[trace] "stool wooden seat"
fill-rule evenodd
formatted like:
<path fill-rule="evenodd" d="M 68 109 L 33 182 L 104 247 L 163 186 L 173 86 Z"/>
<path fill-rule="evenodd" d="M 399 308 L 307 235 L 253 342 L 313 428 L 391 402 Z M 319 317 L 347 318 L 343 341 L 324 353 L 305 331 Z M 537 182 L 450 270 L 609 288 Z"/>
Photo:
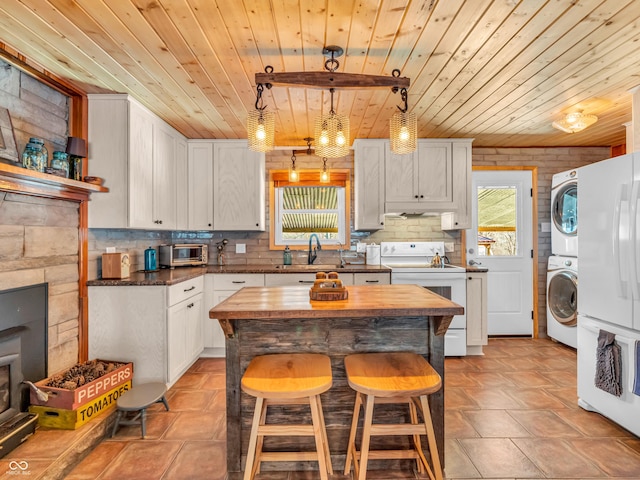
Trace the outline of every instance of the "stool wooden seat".
<path fill-rule="evenodd" d="M 167 390 L 165 383 L 155 382 L 136 385 L 117 399 L 117 414 L 111 435 L 112 438 L 116 433 L 120 425 L 141 425 L 142 438 L 146 437 L 146 409 L 153 404 L 162 402 L 168 412 L 169 406 L 165 397 Z M 129 412 L 134 412 L 133 418 L 127 419 L 126 417 Z"/>
<path fill-rule="evenodd" d="M 320 398 L 320 394 L 329 390 L 332 384 L 331 366 L 329 357 L 321 354 L 272 354 L 259 356 L 252 359 L 241 380 L 241 387 L 244 392 L 255 397 L 256 401 L 245 468 L 244 480 L 252 479 L 260 470 L 260 463 L 264 461 L 318 461 L 321 480 L 328 480 L 328 474 L 333 474 L 324 420 Z M 311 412 L 312 424 L 266 424 L 267 410 L 268 405 L 294 405 L 296 404 L 309 404 Z M 262 452 L 264 436 L 311 436 L 315 438 L 316 452 Z"/>
<path fill-rule="evenodd" d="M 350 387 L 356 391 L 356 397 L 348 445 L 344 474 L 349 475 L 352 462 L 357 480 L 362 480 L 366 477 L 368 459 L 415 459 L 419 473 L 427 473 L 432 480 L 442 480 L 442 473 L 427 396 L 438 391 L 441 387 L 441 377 L 423 357 L 417 354 L 405 352 L 369 353 L 348 355 L 344 360 L 347 378 Z M 408 404 L 411 423 L 393 424 L 373 424 L 373 416 L 374 404 Z M 398 435 L 411 435 L 413 440 L 413 448 L 401 450 L 370 450 L 371 436 L 396 436 Z M 361 405 L 365 408 L 360 451 L 356 447 L 355 442 Z M 419 437 L 426 434 L 432 466 L 431 468 L 423 453 Z M 418 410 L 422 413 L 423 423 L 418 421 Z"/>

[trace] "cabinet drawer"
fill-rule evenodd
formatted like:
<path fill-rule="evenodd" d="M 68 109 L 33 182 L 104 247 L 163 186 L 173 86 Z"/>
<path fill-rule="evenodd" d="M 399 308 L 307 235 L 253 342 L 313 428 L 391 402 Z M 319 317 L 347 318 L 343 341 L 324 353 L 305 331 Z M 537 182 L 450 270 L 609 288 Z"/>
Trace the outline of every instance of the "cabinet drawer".
<path fill-rule="evenodd" d="M 265 274 L 265 286 L 269 287 L 282 286 L 310 286 L 314 284 L 316 277 L 315 271 L 312 273 L 303 273 L 281 274 Z M 353 274 L 349 273 L 339 273 L 339 277 L 345 286 L 353 284 Z"/>
<path fill-rule="evenodd" d="M 204 288 L 204 276 L 200 276 L 168 287 L 168 306 L 174 305 L 186 299 L 203 292 Z"/>
<path fill-rule="evenodd" d="M 214 291 L 223 290 L 238 290 L 244 287 L 260 287 L 264 286 L 264 274 L 213 274 L 213 285 Z"/>
<path fill-rule="evenodd" d="M 354 285 L 383 285 L 390 284 L 390 273 L 354 273 Z"/>

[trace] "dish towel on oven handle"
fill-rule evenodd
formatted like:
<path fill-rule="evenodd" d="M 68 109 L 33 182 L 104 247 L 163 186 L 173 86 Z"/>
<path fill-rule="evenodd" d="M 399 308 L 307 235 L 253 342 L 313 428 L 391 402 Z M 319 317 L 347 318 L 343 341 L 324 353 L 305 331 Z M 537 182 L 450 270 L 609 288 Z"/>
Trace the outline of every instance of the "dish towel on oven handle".
<path fill-rule="evenodd" d="M 640 396 L 640 340 L 636 340 L 634 343 L 634 357 L 635 361 L 633 365 L 632 365 L 635 370 L 634 373 L 634 378 L 633 393 Z"/>
<path fill-rule="evenodd" d="M 621 375 L 621 348 L 615 341 L 615 334 L 606 331 L 601 329 L 598 336 L 597 355 L 596 361 L 595 386 L 600 389 L 617 397 L 621 396 L 622 392 Z"/>

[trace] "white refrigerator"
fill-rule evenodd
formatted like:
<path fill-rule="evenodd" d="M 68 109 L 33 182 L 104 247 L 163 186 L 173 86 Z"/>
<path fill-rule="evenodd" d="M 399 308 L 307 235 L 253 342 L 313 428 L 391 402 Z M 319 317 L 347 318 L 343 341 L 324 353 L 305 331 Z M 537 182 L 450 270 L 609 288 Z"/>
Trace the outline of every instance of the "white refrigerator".
<path fill-rule="evenodd" d="M 597 411 L 635 434 L 640 436 L 640 396 L 633 393 L 636 370 L 635 342 L 640 339 L 640 152 L 613 158 L 579 168 L 578 223 L 580 229 L 578 239 L 579 262 L 578 271 L 578 337 L 577 344 L 578 366 L 578 394 L 580 406 L 588 410 Z M 615 340 L 621 349 L 621 361 L 620 382 L 623 392 L 619 397 L 595 387 L 597 341 L 600 329 L 615 334 Z"/>

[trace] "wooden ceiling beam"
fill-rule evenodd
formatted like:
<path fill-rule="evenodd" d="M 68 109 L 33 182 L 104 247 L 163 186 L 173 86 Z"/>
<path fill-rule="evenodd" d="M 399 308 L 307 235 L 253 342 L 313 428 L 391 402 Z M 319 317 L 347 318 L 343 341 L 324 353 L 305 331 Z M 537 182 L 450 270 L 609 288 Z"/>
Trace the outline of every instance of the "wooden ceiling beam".
<path fill-rule="evenodd" d="M 319 72 L 296 72 L 264 73 L 256 73 L 255 78 L 256 84 L 280 86 L 300 86 L 323 89 L 336 88 L 342 89 L 347 88 L 408 88 L 410 84 L 410 79 L 406 77 L 402 77 L 336 72 L 324 71 Z"/>

